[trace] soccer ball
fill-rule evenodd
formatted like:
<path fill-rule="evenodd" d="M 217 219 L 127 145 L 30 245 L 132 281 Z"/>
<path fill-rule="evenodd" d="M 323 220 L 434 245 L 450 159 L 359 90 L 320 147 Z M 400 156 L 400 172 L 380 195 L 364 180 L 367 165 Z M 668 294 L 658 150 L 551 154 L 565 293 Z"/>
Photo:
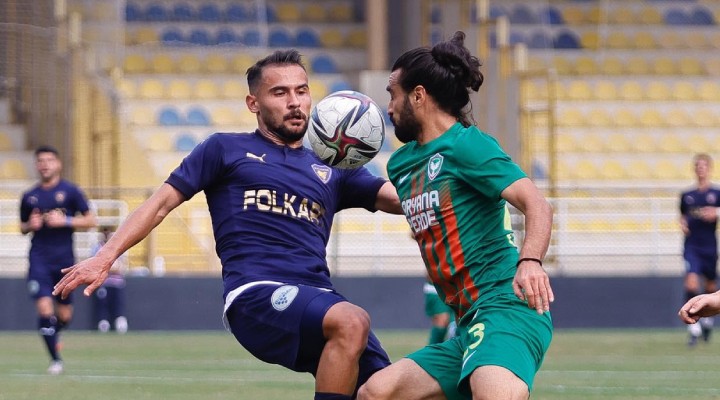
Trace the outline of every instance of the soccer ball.
<path fill-rule="evenodd" d="M 368 163 L 380 150 L 385 136 L 385 126 L 382 112 L 375 102 L 369 97 L 356 91 L 345 90 L 332 93 L 318 102 L 311 112 L 307 135 L 312 149 L 321 160 L 327 165 L 343 169 L 356 168 Z"/>

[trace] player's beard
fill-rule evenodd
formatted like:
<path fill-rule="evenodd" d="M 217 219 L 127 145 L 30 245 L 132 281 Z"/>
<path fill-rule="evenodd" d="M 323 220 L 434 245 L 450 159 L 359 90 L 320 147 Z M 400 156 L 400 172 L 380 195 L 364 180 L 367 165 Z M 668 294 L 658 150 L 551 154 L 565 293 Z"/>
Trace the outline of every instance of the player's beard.
<path fill-rule="evenodd" d="M 398 140 L 404 143 L 416 140 L 421 129 L 421 125 L 415 116 L 414 112 L 409 103 L 409 99 L 407 96 L 400 111 L 399 119 L 396 121 L 395 115 L 391 120 L 395 128 L 395 134 Z"/>
<path fill-rule="evenodd" d="M 299 110 L 295 110 L 285 115 L 284 115 L 281 121 L 276 123 L 276 120 L 266 120 L 265 123 L 268 127 L 270 131 L 274 133 L 286 142 L 295 142 L 303 139 L 308 127 L 308 118 L 306 114 Z M 305 122 L 300 131 L 294 131 L 286 127 L 285 122 L 290 119 L 296 118 L 300 117 Z"/>

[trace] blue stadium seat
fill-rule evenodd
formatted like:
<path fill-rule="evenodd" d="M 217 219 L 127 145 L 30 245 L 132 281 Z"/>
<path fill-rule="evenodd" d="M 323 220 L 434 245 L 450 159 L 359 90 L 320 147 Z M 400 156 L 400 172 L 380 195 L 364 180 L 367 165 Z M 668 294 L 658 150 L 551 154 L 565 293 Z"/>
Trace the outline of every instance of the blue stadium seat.
<path fill-rule="evenodd" d="M 185 44 L 185 40 L 181 31 L 175 28 L 169 28 L 163 31 L 161 35 L 161 39 L 164 45 L 180 45 Z"/>
<path fill-rule="evenodd" d="M 511 31 L 509 39 L 510 41 L 510 45 L 521 43 L 526 43 L 526 38 L 522 32 L 515 31 Z M 493 48 L 497 48 L 497 36 L 494 31 L 489 34 L 490 46 Z"/>
<path fill-rule="evenodd" d="M 187 3 L 179 3 L 174 5 L 172 13 L 172 20 L 175 21 L 181 22 L 194 21 L 195 17 L 193 8 Z"/>
<path fill-rule="evenodd" d="M 566 30 L 557 34 L 557 35 L 554 39 L 554 48 L 561 49 L 576 49 L 580 48 L 580 44 L 579 39 L 576 34 L 571 31 Z"/>
<path fill-rule="evenodd" d="M 221 14 L 218 6 L 212 3 L 208 3 L 201 6 L 198 11 L 198 20 L 205 22 L 219 22 L 221 19 Z"/>
<path fill-rule="evenodd" d="M 182 133 L 177 136 L 175 143 L 175 150 L 184 152 L 193 150 L 197 146 L 198 142 L 192 134 L 188 133 Z"/>
<path fill-rule="evenodd" d="M 265 4 L 255 9 L 256 13 L 252 20 L 266 21 L 269 23 L 279 22 L 277 15 L 273 7 Z"/>
<path fill-rule="evenodd" d="M 511 23 L 518 24 L 534 24 L 538 22 L 538 18 L 532 9 L 523 4 L 520 4 L 515 6 L 511 13 L 509 18 Z"/>
<path fill-rule="evenodd" d="M 664 17 L 665 23 L 668 25 L 690 25 L 690 18 L 682 9 L 671 8 L 666 11 Z"/>
<path fill-rule="evenodd" d="M 434 5 L 431 10 L 430 17 L 430 22 L 433 24 L 437 24 L 441 23 L 441 20 L 442 12 L 439 6 L 435 5 Z"/>
<path fill-rule="evenodd" d="M 184 125 L 184 122 L 176 108 L 169 106 L 162 108 L 159 113 L 158 118 L 158 124 L 162 126 L 173 126 Z"/>
<path fill-rule="evenodd" d="M 211 125 L 209 116 L 207 111 L 201 107 L 197 106 L 189 109 L 187 114 L 186 121 L 188 125 L 201 126 L 207 126 Z"/>
<path fill-rule="evenodd" d="M 242 42 L 244 45 L 254 47 L 259 47 L 262 41 L 261 34 L 259 30 L 255 28 L 249 28 L 243 33 Z"/>
<path fill-rule="evenodd" d="M 561 12 L 556 8 L 552 6 L 548 6 L 544 8 L 539 12 L 539 21 L 543 24 L 560 25 L 564 24 L 564 20 L 563 20 Z"/>
<path fill-rule="evenodd" d="M 144 14 L 140 7 L 135 4 L 131 3 L 127 3 L 125 9 L 125 17 L 126 21 L 131 22 L 135 22 L 144 20 Z"/>
<path fill-rule="evenodd" d="M 703 7 L 697 7 L 691 12 L 690 16 L 691 24 L 696 25 L 715 25 L 714 18 L 712 14 L 707 8 Z"/>
<path fill-rule="evenodd" d="M 296 46 L 301 47 L 306 47 L 313 48 L 322 47 L 320 39 L 318 34 L 313 30 L 308 28 L 304 28 L 297 31 L 295 40 Z"/>
<path fill-rule="evenodd" d="M 338 73 L 339 71 L 334 60 L 328 55 L 324 54 L 320 54 L 312 59 L 311 64 L 311 68 L 312 72 L 317 73 L 327 73 L 329 74 L 334 73 Z"/>
<path fill-rule="evenodd" d="M 548 35 L 545 31 L 537 31 L 532 34 L 528 42 L 528 47 L 533 49 L 537 49 L 552 48 L 553 46 L 553 41 L 552 37 Z"/>
<path fill-rule="evenodd" d="M 162 5 L 158 4 L 152 4 L 148 6 L 145 12 L 145 20 L 151 22 L 162 22 L 168 20 L 168 14 L 166 10 Z"/>
<path fill-rule="evenodd" d="M 189 36 L 189 42 L 196 45 L 201 45 L 206 46 L 215 44 L 215 40 L 211 36 L 205 29 L 201 28 L 196 29 L 192 30 Z"/>
<path fill-rule="evenodd" d="M 268 45 L 272 47 L 290 47 L 295 46 L 294 39 L 289 31 L 283 28 L 274 28 L 269 34 L 268 41 Z"/>
<path fill-rule="evenodd" d="M 328 89 L 330 93 L 343 90 L 353 90 L 353 89 L 350 83 L 345 80 L 341 79 L 341 80 L 334 81 L 329 87 Z"/>
<path fill-rule="evenodd" d="M 492 5 L 490 6 L 489 15 L 490 19 L 494 19 L 500 16 L 505 16 L 509 15 L 508 11 L 504 8 L 500 6 L 496 5 Z"/>
<path fill-rule="evenodd" d="M 218 32 L 215 41 L 218 45 L 237 45 L 242 43 L 241 39 L 232 29 L 226 28 L 222 28 L 218 30 Z"/>
<path fill-rule="evenodd" d="M 247 22 L 252 21 L 253 18 L 251 14 L 242 4 L 236 3 L 232 3 L 226 8 L 225 15 L 225 20 L 228 22 Z"/>

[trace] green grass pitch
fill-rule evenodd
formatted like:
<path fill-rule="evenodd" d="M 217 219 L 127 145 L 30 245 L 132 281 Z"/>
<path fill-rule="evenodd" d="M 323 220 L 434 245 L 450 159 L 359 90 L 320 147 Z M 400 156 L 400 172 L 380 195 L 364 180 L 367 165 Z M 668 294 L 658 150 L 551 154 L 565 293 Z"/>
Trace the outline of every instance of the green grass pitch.
<path fill-rule="evenodd" d="M 209 399 L 224 400 L 311 399 L 314 391 L 312 376 L 287 371 L 280 367 L 259 362 L 242 349 L 230 334 L 223 332 L 132 332 L 123 336 L 77 331 L 70 331 L 63 334 L 65 373 L 60 376 L 48 376 L 45 372 L 48 362 L 39 337 L 35 332 L 0 332 L 0 400 L 45 399 L 61 400 L 78 399 Z M 581 400 L 720 399 L 720 336 L 712 343 L 700 343 L 692 350 L 685 347 L 685 330 L 558 330 L 544 364 L 536 379 L 532 400 Z M 428 333 L 424 331 L 377 331 L 378 335 L 393 360 L 423 345 Z"/>

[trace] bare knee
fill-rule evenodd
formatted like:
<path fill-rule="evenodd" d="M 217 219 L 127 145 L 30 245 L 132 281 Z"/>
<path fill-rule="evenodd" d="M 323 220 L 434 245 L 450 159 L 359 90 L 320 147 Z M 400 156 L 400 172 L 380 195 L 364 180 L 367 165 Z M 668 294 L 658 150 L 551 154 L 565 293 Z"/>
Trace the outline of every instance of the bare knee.
<path fill-rule="evenodd" d="M 392 399 L 393 391 L 391 385 L 381 383 L 382 379 L 373 378 L 377 376 L 377 372 L 364 384 L 360 387 L 357 396 L 357 400 L 379 400 Z"/>
<path fill-rule="evenodd" d="M 366 347 L 370 328 L 370 318 L 367 312 L 361 308 L 346 302 L 336 304 L 330 308 L 323 321 L 323 332 L 328 342 L 341 347 L 349 354 L 359 357 Z"/>

